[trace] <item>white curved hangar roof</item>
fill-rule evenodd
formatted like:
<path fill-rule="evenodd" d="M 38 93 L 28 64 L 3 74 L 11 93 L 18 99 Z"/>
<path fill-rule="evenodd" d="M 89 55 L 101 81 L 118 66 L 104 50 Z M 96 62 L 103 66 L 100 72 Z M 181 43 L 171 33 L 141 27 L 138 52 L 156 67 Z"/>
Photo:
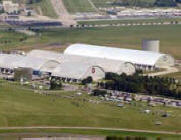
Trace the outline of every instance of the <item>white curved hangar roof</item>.
<path fill-rule="evenodd" d="M 130 62 L 136 64 L 144 65 L 148 65 L 152 66 L 156 65 L 157 61 L 163 57 L 165 57 L 166 55 L 167 54 L 164 54 L 152 52 L 137 50 L 128 49 L 116 48 L 101 46 L 92 45 L 82 44 L 72 44 L 74 45 L 70 45 L 64 52 L 64 54 L 74 55 L 83 56 L 93 57 L 104 58 L 121 61 Z M 169 62 L 172 63 L 174 63 L 174 61 L 170 60 Z M 167 55 L 167 57 L 168 58 L 169 55 Z M 169 58 L 171 59 L 171 57 Z M 170 65 L 172 65 L 171 63 Z"/>
<path fill-rule="evenodd" d="M 62 63 L 52 72 L 52 76 L 66 78 L 81 80 L 90 76 L 92 77 L 94 81 L 101 79 L 103 79 L 105 76 L 105 72 L 100 67 L 96 66 L 92 66 L 88 64 L 84 63 L 75 62 L 71 63 L 73 62 L 65 62 L 67 63 Z"/>
<path fill-rule="evenodd" d="M 120 74 L 125 73 L 128 75 L 135 73 L 135 68 L 133 64 L 125 62 L 113 60 L 106 59 L 100 58 L 95 58 L 83 56 L 71 55 L 62 54 L 54 52 L 43 50 L 33 50 L 28 53 L 27 52 L 27 56 L 40 58 L 43 59 L 51 60 L 55 60 L 61 63 L 69 62 L 82 63 L 94 66 L 98 66 L 102 68 L 105 72 L 112 72 Z"/>
<path fill-rule="evenodd" d="M 60 54 L 55 52 L 44 50 L 33 50 L 29 52 L 26 54 L 28 57 L 34 57 L 44 59 L 51 60 L 55 60 L 61 62 L 60 59 L 61 61 L 62 55 Z"/>
<path fill-rule="evenodd" d="M 19 55 L 9 54 L 0 54 L 0 67 L 3 68 L 7 68 L 12 69 L 20 67 L 28 68 L 32 68 L 34 70 L 38 70 L 47 72 L 51 72 L 59 63 L 53 60 L 47 60 L 39 58 L 32 57 Z"/>

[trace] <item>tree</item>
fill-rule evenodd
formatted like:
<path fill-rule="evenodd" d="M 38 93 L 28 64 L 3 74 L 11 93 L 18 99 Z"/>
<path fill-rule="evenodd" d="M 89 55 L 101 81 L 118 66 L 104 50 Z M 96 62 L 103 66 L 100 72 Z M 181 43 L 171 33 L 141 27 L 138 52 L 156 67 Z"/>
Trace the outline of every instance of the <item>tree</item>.
<path fill-rule="evenodd" d="M 124 73 L 120 75 L 113 73 L 106 73 L 105 80 L 107 80 L 103 83 L 99 83 L 99 87 L 111 90 L 115 90 L 128 92 L 139 93 L 145 93 L 151 95 L 161 95 L 169 97 L 173 97 L 179 99 L 180 99 L 180 89 L 178 88 L 180 84 L 176 82 L 176 80 L 172 78 L 167 78 L 161 77 L 163 78 L 157 77 L 153 77 L 143 76 L 138 72 L 131 76 L 124 74 Z"/>
<path fill-rule="evenodd" d="M 91 76 L 88 77 L 82 80 L 82 84 L 85 85 L 93 82 L 93 80 Z"/>
<path fill-rule="evenodd" d="M 62 88 L 62 84 L 60 80 L 52 79 L 50 81 L 50 89 L 53 90 L 58 90 Z"/>
<path fill-rule="evenodd" d="M 108 93 L 104 90 L 97 90 L 97 89 L 93 91 L 93 95 L 96 96 L 104 96 Z"/>
<path fill-rule="evenodd" d="M 156 0 L 155 5 L 155 6 L 164 7 L 173 7 L 177 6 L 177 2 L 176 4 L 175 0 Z"/>
<path fill-rule="evenodd" d="M 181 0 L 176 0 L 176 2 L 181 3 Z"/>

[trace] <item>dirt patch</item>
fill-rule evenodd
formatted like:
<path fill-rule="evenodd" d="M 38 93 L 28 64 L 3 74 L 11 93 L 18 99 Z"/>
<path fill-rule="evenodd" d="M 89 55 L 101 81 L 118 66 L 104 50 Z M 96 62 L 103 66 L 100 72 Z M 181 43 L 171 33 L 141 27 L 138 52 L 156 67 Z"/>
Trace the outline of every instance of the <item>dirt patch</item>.
<path fill-rule="evenodd" d="M 62 0 L 50 0 L 56 12 L 59 17 L 60 21 L 62 21 L 62 23 L 66 26 L 68 26 L 76 24 L 76 22 L 73 18 L 68 12 Z"/>
<path fill-rule="evenodd" d="M 26 52 L 30 51 L 34 49 L 47 50 L 49 50 L 58 52 L 62 52 L 70 45 L 68 44 L 62 44 L 64 45 L 56 44 L 35 44 L 37 45 L 27 46 L 20 46 L 15 49 L 17 50 L 21 50 Z"/>

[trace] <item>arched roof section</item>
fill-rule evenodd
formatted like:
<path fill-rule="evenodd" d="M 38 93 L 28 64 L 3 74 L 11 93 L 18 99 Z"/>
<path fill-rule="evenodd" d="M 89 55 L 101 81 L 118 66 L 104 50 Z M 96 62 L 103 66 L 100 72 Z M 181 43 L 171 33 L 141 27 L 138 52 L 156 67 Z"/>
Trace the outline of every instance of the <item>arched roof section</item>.
<path fill-rule="evenodd" d="M 24 57 L 19 55 L 4 54 L 0 54 L 0 67 L 2 68 L 13 69 L 17 67 L 18 67 L 17 62 L 21 61 Z"/>
<path fill-rule="evenodd" d="M 44 70 L 42 71 L 50 70 L 48 71 L 47 71 L 48 73 L 51 70 L 53 70 L 53 68 L 57 67 L 58 64 L 60 64 L 58 61 L 54 60 L 48 60 L 34 57 L 18 55 L 10 54 L 0 54 L 0 67 L 3 68 L 8 68 L 13 69 L 18 67 L 31 68 L 34 70 L 41 70 L 39 71 Z"/>
<path fill-rule="evenodd" d="M 61 54 L 55 52 L 44 50 L 33 50 L 27 53 L 28 58 L 29 57 L 35 57 L 43 59 L 60 61 L 61 59 Z"/>
<path fill-rule="evenodd" d="M 82 63 L 94 66 L 98 66 L 102 68 L 105 72 L 112 72 L 120 74 L 123 72 L 125 72 L 127 74 L 133 74 L 135 72 L 135 68 L 133 64 L 130 64 L 129 67 L 130 67 L 129 70 L 131 70 L 126 72 L 125 68 L 126 69 L 128 69 L 128 65 L 126 64 L 127 62 L 120 61 L 107 59 L 103 58 L 96 58 L 83 56 L 73 55 L 63 54 L 49 51 L 43 50 L 34 50 L 26 54 L 28 55 L 26 56 L 37 57 L 42 59 L 55 60 L 61 63 L 72 62 L 78 63 Z"/>
<path fill-rule="evenodd" d="M 104 58 L 108 59 L 121 61 L 130 62 L 134 64 L 147 65 L 154 66 L 159 59 L 164 56 L 166 55 L 164 54 L 153 52 L 143 51 L 139 50 L 125 49 L 119 48 L 115 48 L 103 46 L 90 45 L 84 44 L 72 44 L 74 45 L 70 45 L 64 52 L 64 54 L 74 55 L 91 57 Z"/>
<path fill-rule="evenodd" d="M 56 67 L 60 64 L 58 61 L 52 60 L 47 60 L 44 64 L 40 66 L 39 70 L 45 72 L 53 72 Z"/>
<path fill-rule="evenodd" d="M 90 73 L 90 72 L 92 68 L 98 68 L 101 73 L 101 78 L 104 78 L 105 74 L 102 68 L 98 66 L 93 66 L 85 63 L 77 62 L 65 62 L 67 63 L 62 63 L 56 68 L 55 69 L 52 73 L 52 76 L 61 77 L 75 79 L 83 80 L 82 79 L 87 77 L 92 75 Z M 98 77 L 99 79 L 99 74 Z"/>

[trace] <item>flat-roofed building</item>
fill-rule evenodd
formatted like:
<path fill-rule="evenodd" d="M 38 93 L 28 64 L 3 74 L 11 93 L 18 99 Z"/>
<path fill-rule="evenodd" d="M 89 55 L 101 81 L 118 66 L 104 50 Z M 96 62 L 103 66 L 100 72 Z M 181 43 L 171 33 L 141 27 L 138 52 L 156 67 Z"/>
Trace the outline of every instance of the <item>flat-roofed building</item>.
<path fill-rule="evenodd" d="M 14 3 L 11 1 L 3 1 L 3 5 L 2 3 L 3 7 L 3 8 L 5 12 L 10 14 L 14 13 L 18 13 L 19 11 L 19 4 L 18 3 Z"/>

